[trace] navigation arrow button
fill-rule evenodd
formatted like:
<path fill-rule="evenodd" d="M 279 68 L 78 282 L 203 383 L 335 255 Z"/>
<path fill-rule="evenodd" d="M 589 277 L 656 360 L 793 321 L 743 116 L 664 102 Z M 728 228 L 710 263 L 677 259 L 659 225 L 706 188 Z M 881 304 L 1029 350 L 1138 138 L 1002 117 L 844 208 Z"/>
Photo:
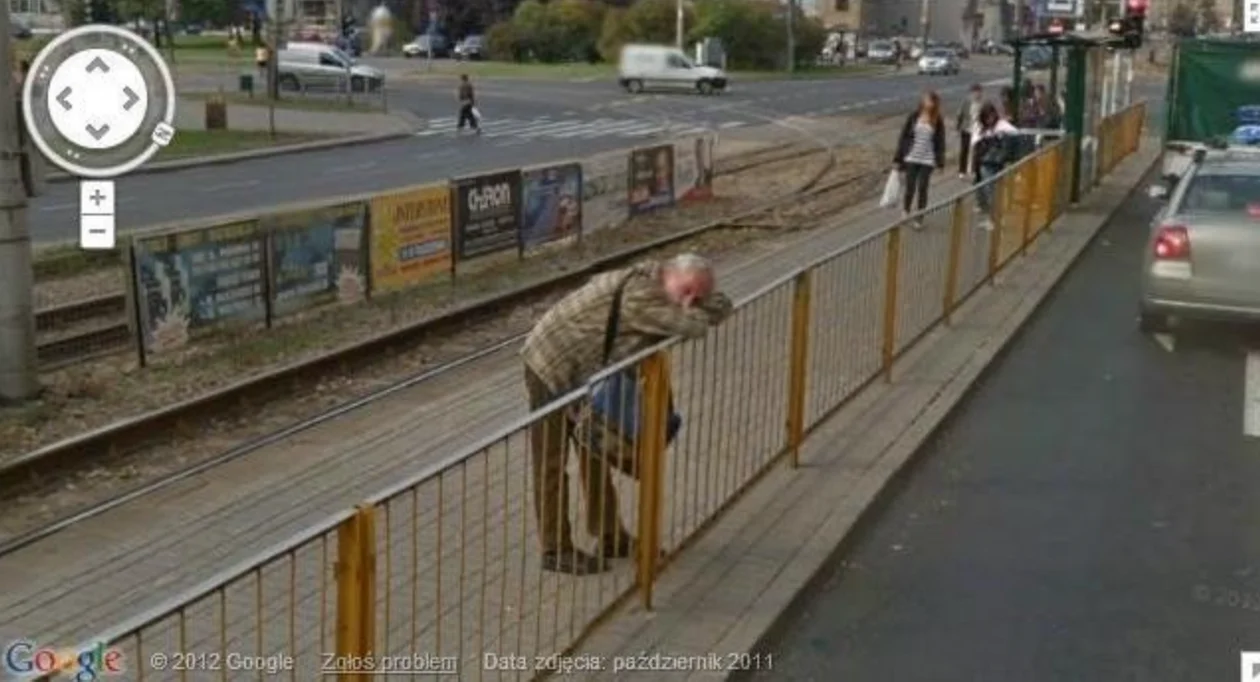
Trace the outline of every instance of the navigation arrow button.
<path fill-rule="evenodd" d="M 107 73 L 111 70 L 107 63 L 100 57 L 96 57 L 90 62 L 86 68 L 86 73 L 91 73 L 97 70 Z"/>
<path fill-rule="evenodd" d="M 127 98 L 127 100 L 123 105 L 123 110 L 128 111 L 139 101 L 140 97 L 128 86 L 124 86 L 123 91 Z"/>
<path fill-rule="evenodd" d="M 58 103 L 62 105 L 66 111 L 70 111 L 73 107 L 67 100 L 72 93 L 72 88 L 66 86 L 55 99 Z"/>
<path fill-rule="evenodd" d="M 95 127 L 90 124 L 85 125 L 85 129 L 94 139 L 98 141 L 111 130 L 109 124 L 103 124 L 99 127 Z"/>

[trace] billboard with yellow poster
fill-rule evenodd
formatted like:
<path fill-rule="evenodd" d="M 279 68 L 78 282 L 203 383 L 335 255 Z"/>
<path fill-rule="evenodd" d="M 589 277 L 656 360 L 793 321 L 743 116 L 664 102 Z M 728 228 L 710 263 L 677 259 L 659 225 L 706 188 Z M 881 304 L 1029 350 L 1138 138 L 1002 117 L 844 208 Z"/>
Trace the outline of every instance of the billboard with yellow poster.
<path fill-rule="evenodd" d="M 383 293 L 408 288 L 440 274 L 449 272 L 452 266 L 450 190 L 446 182 L 414 188 L 373 198 L 371 205 L 370 231 L 372 291 Z"/>

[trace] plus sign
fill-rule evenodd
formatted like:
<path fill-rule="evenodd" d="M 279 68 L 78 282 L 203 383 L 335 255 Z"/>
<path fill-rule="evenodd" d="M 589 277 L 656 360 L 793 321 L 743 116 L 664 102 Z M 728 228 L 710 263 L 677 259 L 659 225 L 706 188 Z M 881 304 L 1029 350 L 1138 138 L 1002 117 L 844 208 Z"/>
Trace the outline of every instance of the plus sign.
<path fill-rule="evenodd" d="M 102 202 L 106 199 L 106 195 L 101 193 L 100 189 L 96 189 L 94 194 L 89 197 L 99 207 Z"/>

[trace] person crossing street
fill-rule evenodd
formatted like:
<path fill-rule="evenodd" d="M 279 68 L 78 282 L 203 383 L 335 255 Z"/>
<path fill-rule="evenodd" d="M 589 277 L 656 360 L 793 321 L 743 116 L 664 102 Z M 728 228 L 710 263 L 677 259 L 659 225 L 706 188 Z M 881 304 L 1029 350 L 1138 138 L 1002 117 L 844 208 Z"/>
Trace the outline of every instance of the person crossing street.
<path fill-rule="evenodd" d="M 461 74 L 458 92 L 459 109 L 457 131 L 462 132 L 467 123 L 473 131 L 480 134 L 480 123 L 476 106 L 474 89 L 467 74 Z"/>

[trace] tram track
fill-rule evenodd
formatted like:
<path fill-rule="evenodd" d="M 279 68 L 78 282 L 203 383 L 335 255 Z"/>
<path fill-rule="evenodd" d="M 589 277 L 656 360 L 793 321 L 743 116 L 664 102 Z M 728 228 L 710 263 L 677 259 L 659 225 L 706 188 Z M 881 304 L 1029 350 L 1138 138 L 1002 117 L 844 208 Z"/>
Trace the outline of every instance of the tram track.
<path fill-rule="evenodd" d="M 519 307 L 539 303 L 582 282 L 597 272 L 623 265 L 651 252 L 676 245 L 722 229 L 746 230 L 752 220 L 791 205 L 797 213 L 811 202 L 826 202 L 834 192 L 867 182 L 883 173 L 861 172 L 823 183 L 834 166 L 834 146 L 805 148 L 796 144 L 748 153 L 727 164 L 720 172 L 730 173 L 776 162 L 829 153 L 823 168 L 798 190 L 729 215 L 616 253 L 572 271 L 504 294 L 468 303 L 437 317 L 384 333 L 147 414 L 126 420 L 35 450 L 0 468 L 0 491 L 29 483 L 52 480 L 68 469 L 137 450 L 178 433 L 185 433 L 219 415 L 262 404 L 334 376 L 350 374 L 367 365 L 378 364 L 412 347 L 495 318 Z M 52 523 L 0 543 L 0 557 L 9 554 L 68 527 L 174 483 L 192 477 L 353 410 L 519 342 L 523 335 L 517 334 L 447 363 L 428 369 L 332 409 L 240 445 L 71 514 Z M 826 207 L 814 219 L 837 214 L 853 203 L 851 199 L 842 205 Z"/>

